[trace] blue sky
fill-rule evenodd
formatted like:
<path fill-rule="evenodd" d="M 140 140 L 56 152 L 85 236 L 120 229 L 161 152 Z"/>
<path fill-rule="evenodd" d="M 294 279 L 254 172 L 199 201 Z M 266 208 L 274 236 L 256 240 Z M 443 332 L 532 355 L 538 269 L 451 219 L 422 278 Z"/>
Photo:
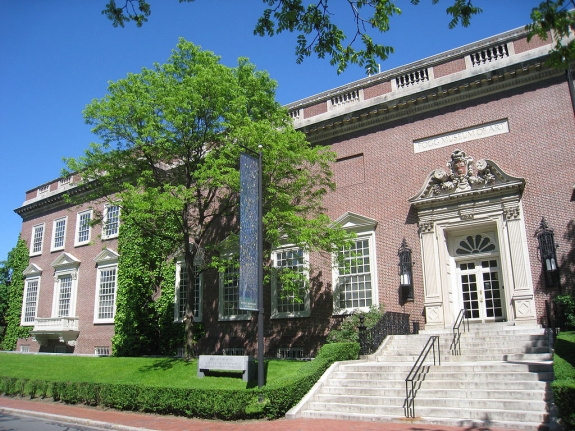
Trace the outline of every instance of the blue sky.
<path fill-rule="evenodd" d="M 176 0 L 150 0 L 152 15 L 141 29 L 129 24 L 126 28 L 114 28 L 101 12 L 108 0 L 0 0 L 0 162 L 0 260 L 4 260 L 16 242 L 21 226 L 21 218 L 12 211 L 23 203 L 26 191 L 58 177 L 63 166 L 62 157 L 78 157 L 95 138 L 83 121 L 82 110 L 91 100 L 105 96 L 108 83 L 166 60 L 180 36 L 221 56 L 224 64 L 234 66 L 238 57 L 247 57 L 261 70 L 266 70 L 278 83 L 277 98 L 280 103 L 286 104 L 365 77 L 362 69 L 353 66 L 339 76 L 327 60 L 307 59 L 299 66 L 294 60 L 295 35 L 284 34 L 272 38 L 253 36 L 253 27 L 265 6 L 262 0 L 201 0 L 181 4 Z M 449 18 L 444 11 L 453 0 L 441 0 L 437 6 L 430 0 L 422 0 L 420 6 L 412 6 L 408 0 L 397 0 L 404 14 L 393 19 L 390 32 L 375 37 L 379 42 L 393 46 L 396 53 L 380 65 L 383 71 L 522 26 L 528 22 L 531 9 L 540 0 L 475 0 L 484 10 L 483 14 L 475 18 L 469 28 L 448 29 Z M 332 0 L 333 13 L 349 16 L 343 0 Z"/>

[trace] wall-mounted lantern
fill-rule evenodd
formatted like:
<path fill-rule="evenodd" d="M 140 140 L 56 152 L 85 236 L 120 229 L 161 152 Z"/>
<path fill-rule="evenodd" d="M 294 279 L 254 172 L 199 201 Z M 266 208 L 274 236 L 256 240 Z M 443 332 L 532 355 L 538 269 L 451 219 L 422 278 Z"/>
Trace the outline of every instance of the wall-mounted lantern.
<path fill-rule="evenodd" d="M 554 287 L 559 286 L 559 271 L 557 263 L 556 249 L 558 248 L 558 244 L 555 243 L 554 234 L 554 230 L 548 226 L 545 218 L 542 218 L 540 225 L 536 232 L 536 234 L 539 244 L 538 248 L 547 287 Z"/>
<path fill-rule="evenodd" d="M 412 267 L 413 265 L 412 258 L 412 251 L 407 245 L 405 238 L 404 238 L 398 251 L 399 261 L 398 265 L 399 267 L 400 284 L 403 294 L 403 298 L 406 302 L 410 302 L 414 301 Z"/>

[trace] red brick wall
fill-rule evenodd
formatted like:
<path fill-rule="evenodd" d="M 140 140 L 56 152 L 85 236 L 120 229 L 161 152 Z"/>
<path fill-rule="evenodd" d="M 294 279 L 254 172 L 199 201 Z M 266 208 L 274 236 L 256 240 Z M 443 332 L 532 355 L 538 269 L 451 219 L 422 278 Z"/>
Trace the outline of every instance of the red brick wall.
<path fill-rule="evenodd" d="M 391 81 L 387 81 L 372 86 L 370 87 L 364 88 L 364 101 L 372 98 L 378 96 L 389 93 L 392 91 L 391 85 Z"/>
<path fill-rule="evenodd" d="M 466 66 L 464 58 L 460 58 L 433 67 L 433 73 L 435 78 L 439 78 L 447 75 L 462 71 L 466 69 Z"/>
<path fill-rule="evenodd" d="M 573 219 L 573 185 L 575 181 L 570 168 L 575 165 L 575 153 L 572 149 L 575 132 L 575 122 L 567 85 L 562 77 L 552 80 L 457 104 L 343 136 L 330 142 L 339 160 L 335 165 L 337 191 L 328 195 L 325 202 L 329 216 L 334 220 L 349 211 L 375 219 L 376 261 L 379 298 L 387 310 L 410 313 L 412 320 L 424 321 L 422 264 L 416 214 L 411 210 L 408 200 L 418 192 L 430 171 L 444 167 L 452 152 L 458 147 L 477 160 L 482 158 L 491 159 L 510 175 L 525 178 L 526 184 L 523 199 L 524 218 L 538 315 L 541 321 L 544 315 L 544 302 L 551 293 L 540 278 L 541 269 L 537 254 L 537 242 L 534 234 L 543 215 L 555 232 L 564 285 L 572 290 L 575 280 L 570 268 L 571 256 L 575 251 L 575 225 Z M 96 281 L 96 267 L 93 259 L 105 245 L 117 251 L 116 240 L 100 242 L 98 226 L 92 232 L 93 245 L 78 247 L 73 246 L 77 207 L 46 212 L 24 222 L 21 233 L 29 244 L 33 224 L 45 219 L 44 253 L 30 259 L 43 269 L 40 291 L 38 317 L 51 317 L 54 270 L 50 264 L 62 253 L 49 251 L 53 220 L 68 214 L 66 250 L 80 260 L 76 315 L 83 317 L 75 353 L 93 353 L 94 346 L 109 345 L 113 330 L 112 325 L 93 325 L 93 316 Z M 311 318 L 270 319 L 271 309 L 270 287 L 266 286 L 264 295 L 265 313 L 266 355 L 273 356 L 278 347 L 303 347 L 305 356 L 315 354 L 328 332 L 342 317 L 333 316 L 331 263 L 312 255 Z M 250 321 L 218 322 L 218 274 L 205 275 L 203 317 L 207 337 L 199 342 L 201 353 L 220 353 L 223 347 L 244 347 L 253 355 L 257 348 L 257 313 L 253 313 Z M 511 132 L 464 143 L 414 154 L 412 141 L 506 118 Z M 397 251 L 404 237 L 413 250 L 415 302 L 404 304 L 400 300 Z M 32 343 L 32 350 L 39 348 Z"/>
<path fill-rule="evenodd" d="M 77 219 L 76 214 L 88 207 L 67 206 L 67 207 L 41 213 L 24 221 L 22 227 L 22 236 L 29 246 L 31 239 L 32 227 L 42 222 L 45 222 L 42 255 L 30 257 L 30 263 L 34 263 L 42 269 L 41 280 L 39 290 L 37 316 L 47 318 L 52 316 L 52 307 L 54 295 L 54 279 L 55 271 L 51 264 L 65 251 L 81 261 L 78 269 L 76 304 L 76 316 L 80 317 L 79 335 L 73 353 L 88 354 L 94 354 L 94 346 L 111 346 L 111 338 L 113 334 L 113 324 L 94 324 L 94 306 L 96 291 L 97 266 L 93 259 L 106 247 L 117 252 L 117 240 L 113 239 L 104 241 L 100 240 L 101 226 L 96 226 L 92 228 L 90 244 L 78 247 L 74 246 Z M 67 216 L 65 250 L 50 251 L 53 229 L 53 220 Z M 32 351 L 39 351 L 40 346 L 30 340 L 20 341 L 17 348 L 22 344 L 29 344 Z M 104 202 L 94 205 L 94 208 L 101 211 L 104 207 Z"/>
<path fill-rule="evenodd" d="M 523 88 L 441 109 L 347 136 L 333 142 L 332 147 L 340 158 L 359 153 L 364 154 L 365 182 L 351 187 L 341 187 L 325 201 L 330 215 L 334 220 L 348 210 L 378 220 L 376 232 L 379 297 L 389 310 L 410 312 L 414 319 L 423 315 L 423 287 L 420 248 L 415 215 L 410 209 L 408 200 L 418 192 L 429 172 L 436 168 L 444 168 L 453 150 L 460 148 L 476 160 L 483 158 L 492 159 L 508 174 L 526 179 L 523 207 L 538 315 L 542 316 L 545 301 L 550 293 L 539 278 L 541 271 L 537 255 L 537 242 L 534 235 L 542 216 L 546 217 L 560 244 L 558 260 L 567 264 L 568 254 L 575 249 L 575 229 L 573 225 L 574 204 L 571 200 L 575 178 L 569 172 L 575 161 L 575 152 L 571 151 L 575 134 L 575 122 L 567 85 L 562 78 Z M 415 154 L 413 150 L 413 141 L 419 139 L 506 118 L 509 123 L 510 133 L 486 138 Z M 397 250 L 404 236 L 413 250 L 415 289 L 415 303 L 402 306 L 398 300 Z M 568 283 L 573 284 L 573 276 L 569 270 L 562 274 L 570 277 Z"/>
<path fill-rule="evenodd" d="M 308 118 L 327 112 L 327 102 L 322 102 L 305 108 L 304 109 L 304 117 L 302 118 Z"/>
<path fill-rule="evenodd" d="M 533 37 L 530 42 L 527 42 L 527 38 L 522 38 L 517 40 L 513 42 L 515 53 L 518 54 L 530 50 L 546 45 L 551 44 L 552 40 L 551 34 L 548 34 L 547 40 L 543 40 L 537 36 Z"/>

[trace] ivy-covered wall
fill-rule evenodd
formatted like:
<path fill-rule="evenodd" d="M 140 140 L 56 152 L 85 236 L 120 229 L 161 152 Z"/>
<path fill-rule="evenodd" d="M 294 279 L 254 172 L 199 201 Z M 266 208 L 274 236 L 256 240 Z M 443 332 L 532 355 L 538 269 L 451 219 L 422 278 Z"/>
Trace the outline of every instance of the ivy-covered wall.
<path fill-rule="evenodd" d="M 5 313 L 6 331 L 2 340 L 0 340 L 0 350 L 15 350 L 18 338 L 25 338 L 29 337 L 32 326 L 20 326 L 24 289 L 24 277 L 23 272 L 27 267 L 29 263 L 29 251 L 26 242 L 19 236 L 16 246 L 9 252 L 7 260 L 2 270 L 5 275 L 2 281 L 4 285 L 4 290 L 8 292 L 8 305 Z"/>
<path fill-rule="evenodd" d="M 174 355 L 178 347 L 183 346 L 184 340 L 183 324 L 174 322 L 175 264 L 171 257 L 171 244 L 160 236 L 143 232 L 128 216 L 123 221 L 120 230 L 118 249 L 120 255 L 118 265 L 118 285 L 115 321 L 115 334 L 112 339 L 112 348 L 114 356 L 169 355 Z"/>

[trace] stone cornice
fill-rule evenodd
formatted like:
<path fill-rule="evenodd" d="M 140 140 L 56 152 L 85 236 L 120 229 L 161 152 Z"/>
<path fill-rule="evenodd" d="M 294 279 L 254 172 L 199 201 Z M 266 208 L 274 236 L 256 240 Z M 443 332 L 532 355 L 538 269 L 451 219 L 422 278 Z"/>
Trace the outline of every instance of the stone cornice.
<path fill-rule="evenodd" d="M 472 76 L 440 85 L 400 98 L 379 102 L 379 98 L 373 98 L 372 104 L 357 105 L 358 109 L 351 112 L 346 112 L 323 121 L 301 127 L 296 122 L 295 127 L 305 133 L 310 142 L 317 143 L 342 135 L 440 108 L 519 87 L 544 80 L 562 76 L 564 71 L 547 67 L 543 64 L 544 58 L 539 61 L 528 64 L 517 64 L 512 67 L 490 71 L 489 75 L 485 74 Z"/>
<path fill-rule="evenodd" d="M 288 110 L 291 110 L 312 105 L 322 101 L 326 101 L 339 94 L 371 86 L 386 81 L 415 69 L 436 66 L 458 58 L 461 58 L 473 52 L 498 43 L 510 42 L 528 36 L 523 26 L 473 43 L 438 54 L 370 76 L 336 88 L 285 105 Z"/>
<path fill-rule="evenodd" d="M 92 184 L 83 184 L 85 185 L 80 185 L 51 194 L 43 198 L 26 201 L 21 207 L 14 209 L 14 212 L 21 216 L 24 219 L 45 211 L 60 208 L 64 208 L 74 204 L 72 204 L 66 200 L 66 196 L 75 196 L 88 191 L 96 185 Z"/>

